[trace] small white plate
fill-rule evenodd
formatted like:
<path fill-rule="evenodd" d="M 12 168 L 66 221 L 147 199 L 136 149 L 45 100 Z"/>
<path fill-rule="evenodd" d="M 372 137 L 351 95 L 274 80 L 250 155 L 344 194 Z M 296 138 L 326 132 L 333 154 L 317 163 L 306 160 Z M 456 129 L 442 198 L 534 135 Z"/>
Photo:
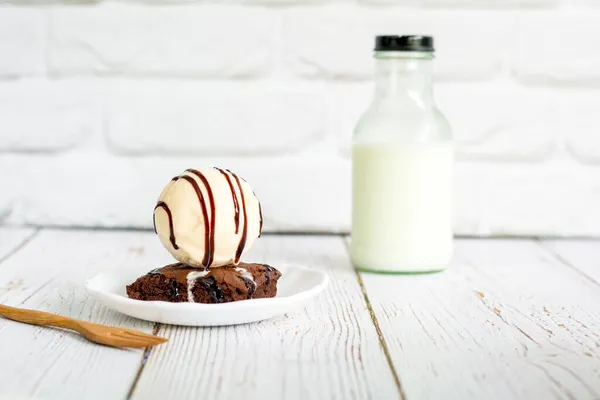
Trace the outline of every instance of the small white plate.
<path fill-rule="evenodd" d="M 186 303 L 172 303 L 160 301 L 146 301 L 134 300 L 127 297 L 125 287 L 150 270 L 146 268 L 114 269 L 99 274 L 87 281 L 86 286 L 91 295 L 108 307 L 127 315 L 141 319 L 168 324 L 194 326 L 219 326 L 240 324 L 259 321 L 277 316 L 300 308 L 327 287 L 328 277 L 325 272 L 296 265 L 284 265 L 276 267 L 281 271 L 282 275 L 278 282 L 278 295 L 274 298 L 253 299 L 226 303 L 214 304 Z"/>

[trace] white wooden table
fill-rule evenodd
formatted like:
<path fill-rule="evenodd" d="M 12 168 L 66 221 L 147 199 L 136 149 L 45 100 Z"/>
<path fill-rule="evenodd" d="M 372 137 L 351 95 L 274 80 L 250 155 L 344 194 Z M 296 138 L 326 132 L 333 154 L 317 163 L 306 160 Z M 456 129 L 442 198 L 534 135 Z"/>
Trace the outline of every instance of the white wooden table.
<path fill-rule="evenodd" d="M 145 232 L 0 228 L 0 303 L 48 311 L 80 319 L 156 332 L 171 339 L 165 345 L 144 350 L 120 350 L 92 344 L 70 332 L 21 324 L 0 318 L 0 399 L 399 399 L 600 399 L 600 242 L 481 239 L 457 240 L 455 261 L 449 270 L 441 274 L 394 276 L 356 273 L 349 260 L 344 236 L 266 235 L 257 242 L 248 258 L 269 263 L 301 263 L 326 271 L 332 280 L 328 290 L 303 311 L 260 323 L 218 328 L 193 328 L 155 324 L 130 318 L 112 311 L 89 298 L 84 289 L 84 280 L 102 269 L 147 264 L 149 269 L 171 261 L 153 233 Z"/>

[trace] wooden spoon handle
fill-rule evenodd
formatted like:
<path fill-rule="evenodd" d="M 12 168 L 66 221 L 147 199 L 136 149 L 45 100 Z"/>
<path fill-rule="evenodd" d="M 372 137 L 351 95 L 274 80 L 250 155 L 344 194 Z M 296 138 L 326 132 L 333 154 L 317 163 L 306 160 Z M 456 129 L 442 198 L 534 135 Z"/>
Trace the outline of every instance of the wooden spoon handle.
<path fill-rule="evenodd" d="M 0 316 L 16 321 L 29 324 L 45 326 L 50 326 L 76 330 L 79 328 L 77 321 L 64 317 L 55 314 L 33 310 L 16 308 L 0 304 Z"/>

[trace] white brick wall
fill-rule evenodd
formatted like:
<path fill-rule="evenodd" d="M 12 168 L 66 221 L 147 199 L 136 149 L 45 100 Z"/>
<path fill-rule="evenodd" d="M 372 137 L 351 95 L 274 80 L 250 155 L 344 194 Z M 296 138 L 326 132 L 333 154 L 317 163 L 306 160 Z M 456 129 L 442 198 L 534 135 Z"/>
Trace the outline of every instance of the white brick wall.
<path fill-rule="evenodd" d="M 107 136 L 115 151 L 121 153 L 144 154 L 252 155 L 280 154 L 293 153 L 323 139 L 327 132 L 327 110 L 322 91 L 290 87 L 280 88 L 264 83 L 244 82 L 226 83 L 182 82 L 147 80 L 131 82 L 120 80 L 108 82 L 107 111 L 108 122 Z"/>
<path fill-rule="evenodd" d="M 600 46 L 600 10 L 572 10 L 560 13 L 548 12 L 541 12 L 533 16 L 520 15 L 518 19 L 518 36 L 514 70 L 517 77 L 526 83 L 578 83 L 584 85 L 600 83 L 600 52 L 596 51 Z"/>
<path fill-rule="evenodd" d="M 50 10 L 50 25 L 48 51 L 48 64 L 51 73 L 61 75 L 96 73 L 100 74 L 206 76 L 214 77 L 257 76 L 268 74 L 277 16 L 264 10 L 251 8 L 206 6 L 198 7 L 148 6 L 110 3 L 91 7 L 67 7 Z"/>
<path fill-rule="evenodd" d="M 560 129 L 565 133 L 566 145 L 570 155 L 586 163 L 593 163 L 600 164 L 600 130 L 597 123 L 598 117 L 598 106 L 600 103 L 600 94 L 594 90 L 584 89 L 576 90 L 564 91 L 560 101 L 561 121 L 562 125 Z"/>
<path fill-rule="evenodd" d="M 45 32 L 45 20 L 42 10 L 36 10 L 4 7 L 0 11 L 0 64 L 0 78 L 12 78 L 16 77 L 38 75 L 43 73 L 45 69 L 44 54 Z"/>
<path fill-rule="evenodd" d="M 27 79 L 22 81 L 18 80 L 0 81 L 0 151 L 7 152 L 57 152 L 74 148 L 91 135 L 100 135 L 102 128 L 102 109 L 93 91 L 86 87 L 85 82 L 77 81 L 52 81 L 44 79 Z"/>
<path fill-rule="evenodd" d="M 373 70 L 373 62 L 369 55 L 373 45 L 373 37 L 377 34 L 394 33 L 400 31 L 436 35 L 438 77 L 445 79 L 483 79 L 492 78 L 500 72 L 510 42 L 507 36 L 511 35 L 513 17 L 504 13 L 472 11 L 425 11 L 400 8 L 389 9 L 377 7 L 364 9 L 348 5 L 332 7 L 288 11 L 283 17 L 284 39 L 288 45 L 285 56 L 290 69 L 300 75 L 310 77 L 322 76 L 336 78 L 370 78 Z"/>
<path fill-rule="evenodd" d="M 458 152 L 456 179 L 456 231 L 462 234 L 600 236 L 600 132 L 596 122 L 600 98 L 600 1 L 584 0 L 232 0 L 217 3 L 200 0 L 171 0 L 103 1 L 78 4 L 53 0 L 53 7 L 27 0 L 13 0 L 11 4 L 0 4 L 0 219 L 12 224 L 151 228 L 151 209 L 160 190 L 171 176 L 191 166 L 218 165 L 229 167 L 249 180 L 262 200 L 267 230 L 348 231 L 350 220 L 349 141 L 355 121 L 371 99 L 373 66 L 371 56 L 373 36 L 378 33 L 430 33 L 437 36 L 437 101 L 454 128 Z"/>

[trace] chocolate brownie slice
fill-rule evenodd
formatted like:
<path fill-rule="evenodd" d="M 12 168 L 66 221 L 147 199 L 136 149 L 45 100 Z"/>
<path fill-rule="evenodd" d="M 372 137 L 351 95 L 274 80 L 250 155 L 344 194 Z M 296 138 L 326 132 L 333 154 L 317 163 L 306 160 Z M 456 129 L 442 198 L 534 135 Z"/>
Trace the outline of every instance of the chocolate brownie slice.
<path fill-rule="evenodd" d="M 221 303 L 256 298 L 263 298 L 274 297 L 277 292 L 277 282 L 281 275 L 279 271 L 269 265 L 252 263 L 241 263 L 236 266 L 232 265 L 210 269 L 205 271 L 189 267 L 181 263 L 177 263 L 153 270 L 126 287 L 128 296 L 133 299 L 150 301 L 154 300 L 172 302 Z"/>

